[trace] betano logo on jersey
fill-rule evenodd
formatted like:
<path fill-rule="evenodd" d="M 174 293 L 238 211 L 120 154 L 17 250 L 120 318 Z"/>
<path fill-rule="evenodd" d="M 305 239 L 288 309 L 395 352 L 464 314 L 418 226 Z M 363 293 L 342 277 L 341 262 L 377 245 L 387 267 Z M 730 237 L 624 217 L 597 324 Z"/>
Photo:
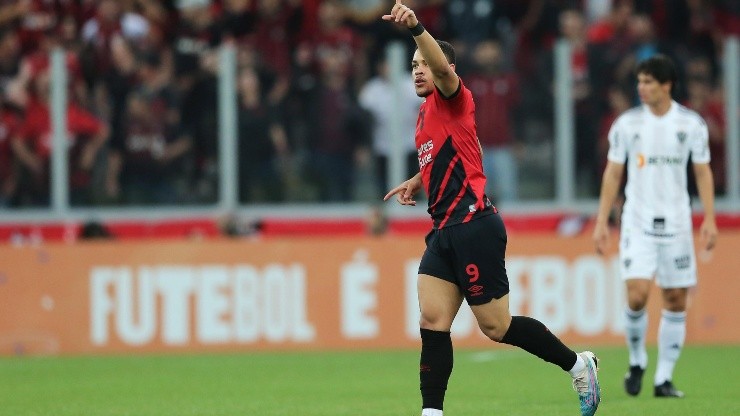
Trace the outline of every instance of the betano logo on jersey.
<path fill-rule="evenodd" d="M 642 168 L 646 165 L 659 166 L 666 166 L 664 165 L 672 166 L 683 165 L 684 161 L 683 157 L 679 156 L 668 156 L 664 155 L 650 156 L 647 157 L 640 152 L 637 156 L 637 164 L 638 168 Z"/>

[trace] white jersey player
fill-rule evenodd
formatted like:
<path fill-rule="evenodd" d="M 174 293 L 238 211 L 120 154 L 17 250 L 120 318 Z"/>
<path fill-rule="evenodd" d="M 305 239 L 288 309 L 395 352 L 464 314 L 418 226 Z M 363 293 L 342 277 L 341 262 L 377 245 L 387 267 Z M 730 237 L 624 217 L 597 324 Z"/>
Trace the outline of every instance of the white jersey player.
<path fill-rule="evenodd" d="M 597 252 L 604 253 L 609 237 L 608 216 L 620 187 L 625 167 L 628 173 L 621 227 L 619 256 L 622 277 L 626 283 L 627 300 L 626 321 L 626 339 L 629 352 L 630 367 L 625 379 L 625 391 L 636 396 L 640 391 L 647 360 L 645 337 L 648 322 L 646 308 L 651 282 L 654 277 L 662 293 L 662 313 L 658 334 L 658 362 L 654 379 L 654 396 L 659 397 L 684 397 L 672 384 L 672 375 L 685 339 L 685 325 L 688 288 L 697 285 L 690 202 L 687 186 L 687 164 L 691 159 L 704 214 L 700 232 L 704 250 L 712 250 L 718 235 L 714 212 L 714 193 L 706 124 L 698 114 L 671 100 L 671 92 L 676 82 L 676 70 L 671 60 L 659 54 L 640 63 L 637 68 L 638 92 L 643 105 L 623 113 L 614 123 L 609 134 L 608 164 L 603 176 L 599 209 L 593 236 Z"/>

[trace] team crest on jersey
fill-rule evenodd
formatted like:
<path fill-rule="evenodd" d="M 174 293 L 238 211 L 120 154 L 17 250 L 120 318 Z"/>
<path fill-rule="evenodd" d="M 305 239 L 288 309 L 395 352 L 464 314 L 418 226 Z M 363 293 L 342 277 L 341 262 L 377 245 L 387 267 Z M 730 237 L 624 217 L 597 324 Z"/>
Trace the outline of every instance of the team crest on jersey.
<path fill-rule="evenodd" d="M 684 143 L 687 137 L 687 133 L 683 131 L 679 131 L 677 134 L 678 141 L 682 144 Z"/>

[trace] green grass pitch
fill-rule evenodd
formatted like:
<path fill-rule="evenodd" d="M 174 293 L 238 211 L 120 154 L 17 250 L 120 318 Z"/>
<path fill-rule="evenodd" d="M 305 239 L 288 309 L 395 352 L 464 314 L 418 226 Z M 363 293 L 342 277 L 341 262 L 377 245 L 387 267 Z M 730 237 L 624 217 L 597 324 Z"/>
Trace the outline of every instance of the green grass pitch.
<path fill-rule="evenodd" d="M 420 405 L 418 390 L 418 355 L 416 351 L 256 353 L 199 355 L 90 357 L 16 357 L 0 359 L 0 415 L 32 415 L 75 416 L 89 415 L 174 416 L 242 415 L 259 416 L 418 416 Z M 519 350 L 497 348 L 487 351 L 458 349 L 455 354 L 455 369 L 448 388 L 445 416 L 509 415 L 579 415 L 578 404 L 568 376 L 559 369 Z M 622 388 L 622 378 L 626 368 L 626 350 L 613 347 L 593 349 L 601 359 L 602 404 L 596 415 L 683 416 L 740 415 L 740 346 L 707 347 L 687 346 L 677 367 L 675 377 L 677 386 L 687 392 L 684 400 L 652 398 L 653 365 L 648 369 L 642 394 L 638 398 L 627 397 Z M 651 365 L 656 361 L 653 348 L 650 352 Z"/>

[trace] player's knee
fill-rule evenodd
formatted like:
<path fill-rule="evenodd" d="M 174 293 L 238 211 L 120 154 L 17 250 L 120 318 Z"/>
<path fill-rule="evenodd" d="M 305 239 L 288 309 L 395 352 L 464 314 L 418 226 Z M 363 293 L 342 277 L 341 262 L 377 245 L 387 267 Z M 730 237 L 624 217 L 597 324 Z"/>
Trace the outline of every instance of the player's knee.
<path fill-rule="evenodd" d="M 664 304 L 664 308 L 672 312 L 683 312 L 686 308 L 686 293 L 685 289 L 664 289 L 663 294 Z"/>
<path fill-rule="evenodd" d="M 647 303 L 647 297 L 645 296 L 636 295 L 632 296 L 628 296 L 628 305 L 631 310 L 635 311 L 639 311 L 645 308 L 645 307 Z"/>
<path fill-rule="evenodd" d="M 644 309 L 647 303 L 648 299 L 649 292 L 644 290 L 634 288 L 628 290 L 627 297 L 627 302 L 630 309 L 634 311 L 638 311 Z"/>
<path fill-rule="evenodd" d="M 450 318 L 443 313 L 439 311 L 433 312 L 426 312 L 422 311 L 419 323 L 421 329 L 422 328 L 437 331 L 450 331 L 452 323 L 454 316 Z"/>
<path fill-rule="evenodd" d="M 507 331 L 509 327 L 503 321 L 499 321 L 495 321 L 485 322 L 483 323 L 479 322 L 479 327 L 482 332 L 490 339 L 496 342 L 501 342 Z"/>

